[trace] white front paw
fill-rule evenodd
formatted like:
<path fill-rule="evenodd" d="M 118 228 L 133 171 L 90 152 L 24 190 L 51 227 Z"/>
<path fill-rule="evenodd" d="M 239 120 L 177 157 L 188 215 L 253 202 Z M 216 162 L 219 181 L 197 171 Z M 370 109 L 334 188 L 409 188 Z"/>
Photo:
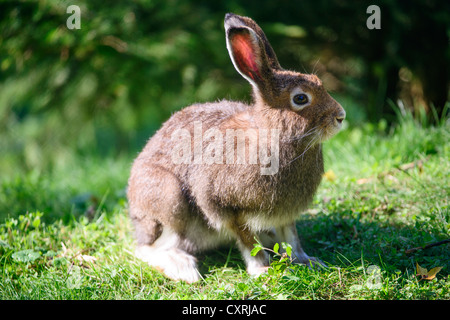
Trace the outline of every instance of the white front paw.
<path fill-rule="evenodd" d="M 269 267 L 266 262 L 265 256 L 264 254 L 264 259 L 251 259 L 251 260 L 247 262 L 247 273 L 252 276 L 258 276 L 264 273 L 266 273 L 269 268 Z"/>
<path fill-rule="evenodd" d="M 256 266 L 252 267 L 247 267 L 247 273 L 252 276 L 257 277 L 262 274 L 266 273 L 268 271 L 269 267 L 270 266 L 261 266 L 257 267 Z"/>

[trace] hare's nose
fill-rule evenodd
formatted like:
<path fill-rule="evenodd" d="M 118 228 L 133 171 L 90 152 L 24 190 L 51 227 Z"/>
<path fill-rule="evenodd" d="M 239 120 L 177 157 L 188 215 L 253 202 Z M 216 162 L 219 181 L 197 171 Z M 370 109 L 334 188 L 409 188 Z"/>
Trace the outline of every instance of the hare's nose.
<path fill-rule="evenodd" d="M 340 124 L 342 123 L 346 116 L 346 114 L 345 110 L 342 109 L 338 114 L 336 117 L 336 121 Z"/>

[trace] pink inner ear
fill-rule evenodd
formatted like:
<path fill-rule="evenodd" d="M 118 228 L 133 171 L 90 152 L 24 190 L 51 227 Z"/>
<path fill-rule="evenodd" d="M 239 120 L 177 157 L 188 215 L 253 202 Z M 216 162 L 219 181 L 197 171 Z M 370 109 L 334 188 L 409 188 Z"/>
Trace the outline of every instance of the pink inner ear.
<path fill-rule="evenodd" d="M 232 41 L 232 45 L 234 57 L 238 65 L 239 69 L 249 76 L 255 81 L 254 75 L 261 77 L 255 55 L 254 50 L 251 43 L 251 36 L 248 34 L 238 34 L 233 37 Z"/>

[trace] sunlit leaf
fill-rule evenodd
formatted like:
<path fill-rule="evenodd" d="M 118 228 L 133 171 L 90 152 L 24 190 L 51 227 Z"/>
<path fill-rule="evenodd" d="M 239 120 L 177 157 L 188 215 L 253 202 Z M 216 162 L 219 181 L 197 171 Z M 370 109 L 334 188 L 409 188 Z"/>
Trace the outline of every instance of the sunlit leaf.
<path fill-rule="evenodd" d="M 32 225 L 34 228 L 38 228 L 41 222 L 40 218 L 38 217 L 37 217 L 33 220 Z"/>
<path fill-rule="evenodd" d="M 237 286 L 240 291 L 247 291 L 249 288 L 249 286 L 244 283 L 238 283 Z"/>
<path fill-rule="evenodd" d="M 416 264 L 416 275 L 421 277 L 422 278 L 427 276 L 427 272 L 428 272 L 426 268 L 421 267 L 417 262 Z"/>
<path fill-rule="evenodd" d="M 273 248 L 273 250 L 275 253 L 279 253 L 279 244 L 277 243 L 276 242 Z"/>
<path fill-rule="evenodd" d="M 255 244 L 253 249 L 252 249 L 250 254 L 252 255 L 250 256 L 255 256 L 257 255 L 259 251 L 263 249 L 261 245 L 258 243 L 259 244 Z"/>
<path fill-rule="evenodd" d="M 441 267 L 436 267 L 434 268 L 433 268 L 429 271 L 427 273 L 427 277 L 423 279 L 430 280 L 431 280 L 435 278 L 437 273 L 443 268 Z"/>
<path fill-rule="evenodd" d="M 285 250 L 287 255 L 290 257 L 292 256 L 292 246 L 290 244 L 283 242 L 282 245 L 283 249 Z"/>
<path fill-rule="evenodd" d="M 420 277 L 420 280 L 431 280 L 435 278 L 437 273 L 443 268 L 441 267 L 437 267 L 433 268 L 429 271 L 425 268 L 422 267 L 416 263 L 416 276 Z"/>
<path fill-rule="evenodd" d="M 24 250 L 16 252 L 12 254 L 12 257 L 15 261 L 27 263 L 29 262 L 33 262 L 41 256 L 41 253 L 30 249 L 26 250 Z"/>

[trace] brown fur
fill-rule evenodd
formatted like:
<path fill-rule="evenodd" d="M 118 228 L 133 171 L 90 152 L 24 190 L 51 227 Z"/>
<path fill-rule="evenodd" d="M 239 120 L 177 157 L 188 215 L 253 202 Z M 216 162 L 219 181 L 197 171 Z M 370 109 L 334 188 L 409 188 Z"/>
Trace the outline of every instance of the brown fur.
<path fill-rule="evenodd" d="M 231 58 L 237 69 L 252 84 L 254 101 L 252 105 L 228 101 L 191 105 L 174 114 L 148 142 L 133 164 L 128 189 L 130 215 L 135 227 L 138 246 L 162 246 L 157 242 L 166 227 L 176 236 L 175 248 L 189 254 L 210 248 L 227 241 L 237 241 L 249 268 L 255 258 L 258 269 L 267 264 L 267 258 L 261 254 L 256 257 L 249 257 L 247 252 L 253 248 L 254 238 L 273 228 L 292 235 L 299 262 L 306 263 L 311 259 L 302 250 L 296 233 L 294 221 L 311 202 L 323 175 L 323 162 L 321 142 L 338 131 L 345 114 L 341 106 L 329 96 L 316 76 L 284 70 L 280 66 L 275 54 L 263 32 L 255 22 L 249 18 L 228 14 L 224 20 Z M 194 137 L 194 122 L 201 123 L 203 133 L 210 128 L 216 128 L 222 133 L 225 141 L 227 129 L 254 129 L 245 141 L 246 159 L 250 158 L 249 139 L 259 139 L 260 129 L 279 129 L 279 171 L 272 175 L 261 175 L 260 162 L 239 164 L 231 163 L 210 164 L 200 163 L 174 164 L 170 155 L 177 142 L 172 140 L 172 134 L 179 129 L 185 129 Z M 311 96 L 310 104 L 300 110 L 292 110 L 291 93 L 297 87 Z M 172 275 L 171 278 L 194 281 L 198 278 Z M 203 143 L 202 152 L 206 152 L 208 144 Z M 226 148 L 223 148 L 223 159 L 226 159 Z M 232 43 L 238 43 L 239 48 L 234 48 Z M 164 266 L 152 265 L 163 270 Z M 251 66 L 246 69 L 249 58 Z"/>

